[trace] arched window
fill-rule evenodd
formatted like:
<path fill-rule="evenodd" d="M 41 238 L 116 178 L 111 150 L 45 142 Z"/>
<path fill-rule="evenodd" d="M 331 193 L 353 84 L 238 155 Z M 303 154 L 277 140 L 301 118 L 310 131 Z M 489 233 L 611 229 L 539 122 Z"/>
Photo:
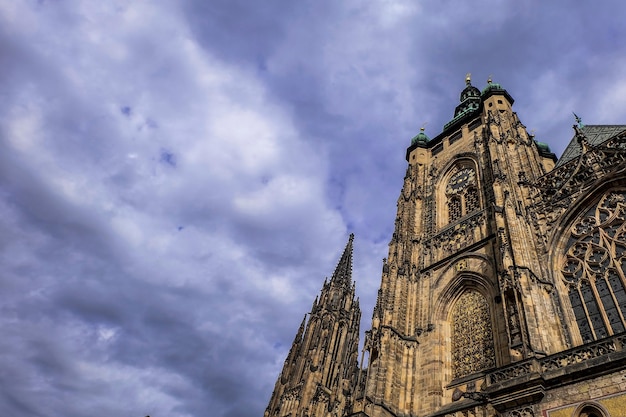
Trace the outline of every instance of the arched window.
<path fill-rule="evenodd" d="M 446 189 L 446 196 L 448 203 L 448 222 L 453 222 L 468 214 L 472 213 L 480 208 L 479 196 L 477 186 L 476 172 L 473 168 L 465 166 L 466 167 L 456 167 L 449 179 Z"/>
<path fill-rule="evenodd" d="M 609 417 L 607 412 L 602 410 L 601 406 L 594 404 L 587 404 L 580 405 L 574 413 L 574 417 Z"/>
<path fill-rule="evenodd" d="M 483 370 L 495 367 L 495 353 L 490 310 L 486 298 L 476 290 L 470 289 L 463 293 L 456 302 L 451 312 L 452 326 L 452 364 L 453 378 L 459 378 Z"/>
<path fill-rule="evenodd" d="M 580 333 L 584 343 L 625 331 L 626 325 L 626 190 L 606 192 L 596 205 L 590 208 L 576 220 L 569 230 L 570 236 L 565 248 L 565 254 L 562 266 L 562 271 L 568 290 L 569 297 Z"/>

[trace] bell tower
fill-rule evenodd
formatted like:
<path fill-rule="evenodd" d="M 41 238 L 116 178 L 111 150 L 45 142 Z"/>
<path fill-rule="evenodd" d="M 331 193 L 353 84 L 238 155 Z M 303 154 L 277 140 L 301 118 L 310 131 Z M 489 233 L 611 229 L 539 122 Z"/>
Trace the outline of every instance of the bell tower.
<path fill-rule="evenodd" d="M 369 353 L 365 411 L 368 416 L 425 415 L 447 407 L 455 408 L 452 395 L 479 396 L 487 371 L 532 357 L 540 357 L 568 348 L 571 342 L 561 327 L 562 314 L 545 267 L 547 261 L 544 243 L 538 238 L 528 210 L 531 199 L 529 184 L 554 167 L 555 157 L 545 145 L 538 144 L 528 132 L 512 108 L 514 100 L 504 88 L 490 79 L 482 91 L 472 85 L 469 73 L 453 117 L 436 137 L 430 139 L 423 130 L 412 140 L 406 154 L 408 165 L 397 207 L 395 228 L 383 266 L 382 278 L 371 331 L 367 333 L 366 348 Z M 480 405 L 474 412 L 489 412 L 491 405 Z"/>
<path fill-rule="evenodd" d="M 513 109 L 514 99 L 501 85 L 489 79 L 482 91 L 473 86 L 469 73 L 452 118 L 432 140 L 422 127 L 406 151 L 407 168 L 397 204 L 397 213 L 369 330 L 365 332 L 363 371 L 357 371 L 356 358 L 359 310 L 351 280 L 352 235 L 331 281 L 324 283 L 320 297 L 299 329 L 267 410 L 266 417 L 342 416 L 354 417 L 622 417 L 626 408 L 626 167 L 626 125 L 585 125 L 577 115 L 574 136 L 558 161 L 545 143 L 535 141 Z"/>

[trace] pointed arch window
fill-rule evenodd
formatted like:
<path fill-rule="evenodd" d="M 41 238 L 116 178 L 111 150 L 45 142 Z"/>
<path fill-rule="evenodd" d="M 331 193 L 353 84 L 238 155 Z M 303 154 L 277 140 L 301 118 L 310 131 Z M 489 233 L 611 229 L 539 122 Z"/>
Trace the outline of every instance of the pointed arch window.
<path fill-rule="evenodd" d="M 457 167 L 450 177 L 446 189 L 446 193 L 448 209 L 448 221 L 451 223 L 470 213 L 480 209 L 480 201 L 477 186 L 476 173 L 474 169 L 466 166 L 467 167 Z"/>
<path fill-rule="evenodd" d="M 568 290 L 568 295 L 583 342 L 585 343 L 625 331 L 626 327 L 626 190 L 606 192 L 599 201 L 576 220 L 570 228 L 561 270 Z"/>
<path fill-rule="evenodd" d="M 452 310 L 452 364 L 453 378 L 459 378 L 483 370 L 495 367 L 495 351 L 489 306 L 484 296 L 476 290 L 470 289 L 463 293 L 456 302 Z"/>
<path fill-rule="evenodd" d="M 581 411 L 576 410 L 574 413 L 574 417 L 608 417 L 608 413 L 604 410 L 603 410 L 601 406 L 597 404 L 583 404 L 577 408 Z"/>

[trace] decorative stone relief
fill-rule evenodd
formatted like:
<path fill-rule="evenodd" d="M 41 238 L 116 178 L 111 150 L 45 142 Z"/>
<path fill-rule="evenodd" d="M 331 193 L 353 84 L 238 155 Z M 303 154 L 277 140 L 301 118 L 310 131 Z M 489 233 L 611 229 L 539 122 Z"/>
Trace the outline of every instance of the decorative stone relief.
<path fill-rule="evenodd" d="M 513 410 L 508 413 L 509 417 L 534 417 L 535 415 L 533 410 L 532 407 L 525 407 L 515 410 Z"/>
<path fill-rule="evenodd" d="M 615 352 L 623 351 L 626 346 L 626 334 L 622 334 L 587 344 L 576 348 L 550 355 L 540 359 L 531 358 L 496 370 L 488 375 L 488 380 L 490 384 L 494 384 L 512 379 L 529 375 L 534 372 L 548 372 L 561 369 L 566 367 L 611 354 Z"/>
<path fill-rule="evenodd" d="M 489 375 L 489 382 L 493 384 L 510 379 L 515 378 L 526 375 L 530 373 L 532 369 L 532 365 L 530 361 L 525 361 L 505 368 L 501 368 L 497 371 L 494 372 Z"/>
<path fill-rule="evenodd" d="M 330 402 L 330 395 L 329 391 L 320 385 L 318 385 L 315 393 L 312 400 L 314 404 L 319 402 L 328 403 Z"/>
<path fill-rule="evenodd" d="M 435 236 L 426 243 L 427 245 L 431 244 L 436 248 L 442 248 L 446 253 L 450 253 L 468 246 L 474 242 L 474 230 L 478 227 L 484 224 L 485 220 L 484 212 L 482 211 L 462 221 L 457 225 L 445 229 L 440 233 Z"/>
<path fill-rule="evenodd" d="M 620 135 L 596 147 L 590 147 L 584 154 L 553 170 L 549 173 L 539 178 L 533 185 L 535 191 L 534 195 L 535 203 L 533 211 L 546 214 L 548 230 L 552 228 L 552 223 L 562 215 L 576 198 L 592 186 L 598 179 L 615 172 L 625 171 L 626 167 L 626 154 L 624 150 L 626 146 L 626 135 Z"/>
<path fill-rule="evenodd" d="M 541 371 L 544 372 L 559 369 L 566 366 L 578 363 L 614 352 L 617 350 L 615 340 L 610 339 L 590 345 L 586 345 L 572 351 L 567 351 L 563 353 L 556 354 L 546 358 L 541 361 Z"/>

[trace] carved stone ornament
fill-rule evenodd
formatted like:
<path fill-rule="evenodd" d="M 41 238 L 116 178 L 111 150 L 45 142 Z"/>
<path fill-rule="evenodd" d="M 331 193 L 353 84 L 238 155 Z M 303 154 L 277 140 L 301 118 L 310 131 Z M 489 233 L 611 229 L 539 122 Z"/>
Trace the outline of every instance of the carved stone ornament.
<path fill-rule="evenodd" d="M 467 259 L 462 259 L 457 262 L 455 266 L 456 271 L 462 271 L 467 270 L 468 266 L 468 262 Z"/>
<path fill-rule="evenodd" d="M 329 392 L 320 385 L 318 385 L 315 393 L 313 397 L 313 403 L 318 403 L 320 402 L 325 403 L 329 403 L 330 399 L 330 397 Z"/>
<path fill-rule="evenodd" d="M 481 211 L 465 219 L 456 225 L 447 228 L 432 238 L 427 243 L 432 245 L 437 248 L 442 248 L 447 251 L 451 252 L 468 246 L 474 242 L 474 230 L 478 227 L 484 224 L 485 220 L 484 212 Z"/>
<path fill-rule="evenodd" d="M 534 417 L 535 415 L 534 411 L 533 411 L 532 407 L 522 407 L 522 408 L 515 410 L 510 411 L 508 414 L 509 417 Z"/>
<path fill-rule="evenodd" d="M 572 202 L 600 179 L 610 174 L 626 170 L 626 134 L 621 134 L 600 145 L 589 148 L 587 152 L 544 175 L 533 184 L 535 204 L 531 209 L 538 213 L 546 213 L 548 222 L 548 228 L 551 229 L 551 223 L 557 219 L 570 207 Z"/>

